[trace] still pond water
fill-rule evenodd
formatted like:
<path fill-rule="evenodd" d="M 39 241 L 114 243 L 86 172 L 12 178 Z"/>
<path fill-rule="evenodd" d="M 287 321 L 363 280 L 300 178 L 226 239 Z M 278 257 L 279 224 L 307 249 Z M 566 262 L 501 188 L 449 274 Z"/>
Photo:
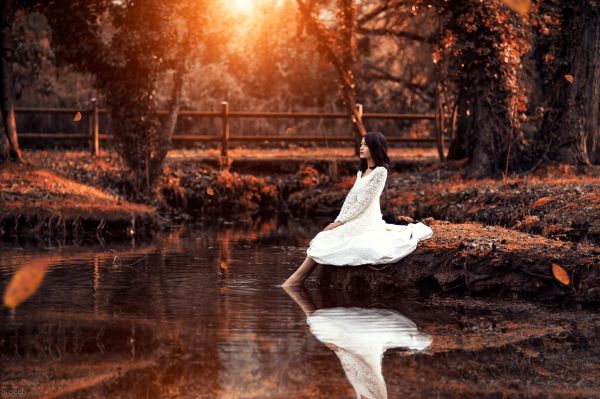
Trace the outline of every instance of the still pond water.
<path fill-rule="evenodd" d="M 283 290 L 280 285 L 304 259 L 308 242 L 326 223 L 302 229 L 268 221 L 250 229 L 230 226 L 182 228 L 151 244 L 109 244 L 81 247 L 35 246 L 2 244 L 0 260 L 0 289 L 4 293 L 16 271 L 26 266 L 45 274 L 38 291 L 14 309 L 2 308 L 0 333 L 0 397 L 163 398 L 478 398 L 531 397 L 600 398 L 600 314 L 590 310 L 564 309 L 514 300 L 427 296 L 414 298 L 359 296 L 318 289 L 314 275 L 307 282 L 307 290 Z"/>

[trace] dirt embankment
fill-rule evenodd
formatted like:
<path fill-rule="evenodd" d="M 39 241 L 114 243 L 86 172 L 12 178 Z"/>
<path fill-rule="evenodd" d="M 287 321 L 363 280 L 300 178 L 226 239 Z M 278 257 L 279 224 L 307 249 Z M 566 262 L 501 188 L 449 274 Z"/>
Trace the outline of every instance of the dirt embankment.
<path fill-rule="evenodd" d="M 430 217 L 455 222 L 476 221 L 490 225 L 498 225 L 524 232 L 537 234 L 566 241 L 600 243 L 600 179 L 600 167 L 596 166 L 591 167 L 584 173 L 578 173 L 569 166 L 543 168 L 537 174 L 525 177 L 510 178 L 505 181 L 488 179 L 484 180 L 466 181 L 456 174 L 439 178 L 437 170 L 425 171 L 419 174 L 398 174 L 390 177 L 387 209 L 392 213 L 418 218 Z"/>
<path fill-rule="evenodd" d="M 479 223 L 454 224 L 449 222 L 425 219 L 435 234 L 429 239 L 421 241 L 415 251 L 397 263 L 385 265 L 334 267 L 321 266 L 319 276 L 320 286 L 350 291 L 402 293 L 431 293 L 470 294 L 475 296 L 516 297 L 558 303 L 578 303 L 590 305 L 600 305 L 600 248 L 591 244 L 576 245 L 495 226 L 486 226 Z"/>
<path fill-rule="evenodd" d="M 427 217 L 459 223 L 474 221 L 489 225 L 496 225 L 560 240 L 600 244 L 600 166 L 589 167 L 584 173 L 578 173 L 566 166 L 546 168 L 531 176 L 510 178 L 505 181 L 492 179 L 478 180 L 463 180 L 456 165 L 448 164 L 425 168 L 417 172 L 393 172 L 389 174 L 388 181 L 381 200 L 382 212 L 388 222 L 419 220 Z M 308 190 L 299 190 L 288 197 L 288 206 L 299 216 L 320 216 L 335 217 L 349 188 L 353 185 L 354 177 L 350 175 L 337 184 L 321 185 Z"/>
<path fill-rule="evenodd" d="M 54 171 L 33 165 L 8 163 L 0 166 L 0 235 L 5 237 L 14 236 L 47 237 L 63 240 L 71 239 L 76 242 L 93 237 L 101 239 L 108 238 L 123 238 L 150 235 L 161 223 L 160 218 L 155 210 L 143 204 L 135 204 L 97 188 L 73 180 Z"/>
<path fill-rule="evenodd" d="M 331 180 L 328 175 L 329 162 L 325 160 L 315 161 L 294 157 L 288 161 L 280 159 L 276 151 L 272 159 L 249 157 L 234 161 L 229 171 L 220 171 L 216 160 L 202 156 L 188 156 L 175 151 L 167 160 L 162 177 L 158 184 L 156 200 L 148 205 L 154 207 L 162 215 L 174 220 L 186 220 L 197 216 L 216 215 L 235 219 L 251 217 L 259 213 L 290 215 L 300 215 L 303 211 L 288 199 L 295 192 L 311 193 L 328 190 L 339 199 L 329 207 L 324 206 L 322 210 L 332 212 L 341 205 L 348 184 L 331 186 Z M 132 202 L 141 201 L 127 181 L 122 162 L 113 153 L 93 158 L 86 152 L 32 151 L 25 155 L 35 165 L 56 171 L 73 180 L 95 187 L 112 195 L 119 196 Z M 349 161 L 340 160 L 338 167 L 341 176 L 350 172 Z M 320 216 L 316 213 L 305 216 Z M 258 172 L 258 165 L 263 168 Z"/>

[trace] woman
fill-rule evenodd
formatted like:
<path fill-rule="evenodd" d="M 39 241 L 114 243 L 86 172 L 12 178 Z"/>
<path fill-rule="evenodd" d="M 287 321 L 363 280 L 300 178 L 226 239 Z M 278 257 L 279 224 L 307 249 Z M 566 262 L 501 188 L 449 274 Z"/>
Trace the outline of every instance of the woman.
<path fill-rule="evenodd" d="M 354 185 L 348 194 L 336 219 L 312 239 L 307 250 L 307 257 L 293 275 L 284 282 L 283 286 L 301 286 L 317 264 L 335 265 L 339 266 L 394 263 L 414 251 L 419 241 L 430 238 L 433 234 L 432 230 L 422 223 L 414 223 L 404 226 L 386 223 L 382 218 L 379 199 L 386 182 L 390 161 L 387 154 L 387 143 L 383 134 L 379 132 L 369 132 L 362 138 L 360 150 L 360 167 Z"/>

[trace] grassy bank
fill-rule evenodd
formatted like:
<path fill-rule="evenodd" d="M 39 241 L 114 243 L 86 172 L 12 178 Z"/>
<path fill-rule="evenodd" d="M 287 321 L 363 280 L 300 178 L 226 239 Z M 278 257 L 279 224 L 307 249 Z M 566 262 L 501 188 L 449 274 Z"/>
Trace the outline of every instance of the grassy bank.
<path fill-rule="evenodd" d="M 135 204 L 95 187 L 74 180 L 58 172 L 31 164 L 22 165 L 9 163 L 0 166 L 0 225 L 2 236 L 8 237 L 13 236 L 47 237 L 65 240 L 70 238 L 76 242 L 90 237 L 103 238 L 119 238 L 139 236 L 147 236 L 160 225 L 160 218 L 154 209 L 143 204 Z"/>

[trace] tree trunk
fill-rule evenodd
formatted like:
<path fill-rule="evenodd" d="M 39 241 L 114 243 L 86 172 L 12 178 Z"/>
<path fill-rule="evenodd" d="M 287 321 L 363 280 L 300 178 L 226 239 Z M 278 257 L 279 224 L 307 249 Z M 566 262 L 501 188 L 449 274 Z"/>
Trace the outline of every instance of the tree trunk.
<path fill-rule="evenodd" d="M 600 4 L 597 1 L 595 15 L 591 22 L 586 35 L 586 39 L 590 45 L 590 64 L 591 72 L 589 88 L 590 92 L 590 99 L 589 103 L 590 109 L 590 117 L 588 121 L 590 129 L 587 142 L 587 149 L 591 164 L 600 164 Z"/>
<path fill-rule="evenodd" d="M 495 107 L 484 99 L 487 97 L 483 96 L 473 96 L 471 101 L 459 101 L 459 117 L 458 126 L 459 136 L 463 141 L 463 149 L 470 160 L 465 171 L 468 177 L 478 178 L 492 176 L 498 176 L 506 161 L 509 135 L 507 124 L 509 119 L 502 110 Z M 468 95 L 462 94 L 463 99 Z"/>
<path fill-rule="evenodd" d="M 553 161 L 578 165 L 589 165 L 591 160 L 598 161 L 599 121 L 600 83 L 600 3 L 586 0 L 571 0 L 560 4 L 562 17 L 556 72 L 549 90 L 548 110 L 545 115 L 540 135 L 542 139 L 549 143 L 548 158 Z"/>
<path fill-rule="evenodd" d="M 352 69 L 355 63 L 356 21 L 356 5 L 353 0 L 341 0 L 337 2 L 337 20 L 339 32 L 335 34 L 331 32 L 312 14 L 315 3 L 296 0 L 308 33 L 314 35 L 317 41 L 317 48 L 335 68 L 341 85 L 341 96 L 351 121 L 355 138 L 355 151 L 358 156 L 359 143 L 366 132 L 361 115 L 358 115 L 356 108 L 356 80 Z"/>
<path fill-rule="evenodd" d="M 459 53 L 450 52 L 449 59 L 450 75 L 454 81 L 457 109 L 456 113 L 457 127 L 456 135 L 450 144 L 447 160 L 467 159 L 465 175 L 470 178 L 499 177 L 504 169 L 507 161 L 509 142 L 520 137 L 513 111 L 517 92 L 511 90 L 519 79 L 515 62 L 509 62 L 503 52 L 505 47 L 517 52 L 519 48 L 510 47 L 507 38 L 510 33 L 518 37 L 521 28 L 518 19 L 511 17 L 495 2 L 465 2 L 457 0 L 446 6 L 451 10 L 446 27 L 456 43 L 455 48 Z M 500 26 L 496 20 L 499 12 L 505 12 L 506 26 Z"/>
<path fill-rule="evenodd" d="M 183 83 L 185 72 L 185 68 L 182 66 L 175 70 L 173 76 L 174 84 L 171 97 L 168 116 L 162 127 L 162 132 L 161 139 L 163 141 L 158 150 L 157 154 L 151 161 L 150 169 L 151 175 L 151 181 L 154 182 L 162 173 L 165 158 L 171 146 L 173 136 L 177 121 L 180 108 Z"/>
<path fill-rule="evenodd" d="M 14 19 L 15 11 L 15 4 L 14 0 L 1 0 L 0 18 L 1 22 L 0 31 L 0 70 L 1 78 L 0 101 L 0 111 L 2 115 L 3 128 L 0 134 L 0 162 L 4 162 L 10 160 L 21 162 L 22 157 L 18 142 L 14 103 L 13 70 L 12 66 L 14 53 L 14 43 L 12 33 L 12 23 Z"/>

